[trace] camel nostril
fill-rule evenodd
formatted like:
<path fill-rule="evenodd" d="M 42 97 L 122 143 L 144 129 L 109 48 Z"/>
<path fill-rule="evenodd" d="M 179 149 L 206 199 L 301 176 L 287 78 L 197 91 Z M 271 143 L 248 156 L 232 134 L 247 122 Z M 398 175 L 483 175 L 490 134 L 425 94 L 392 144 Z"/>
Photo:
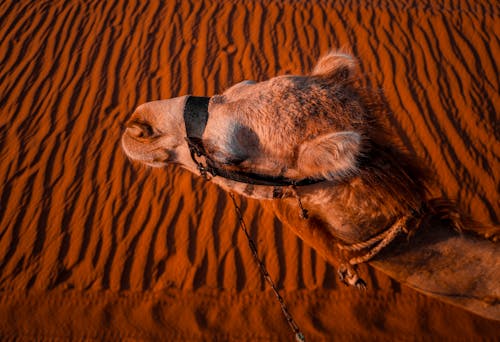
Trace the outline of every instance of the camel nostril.
<path fill-rule="evenodd" d="M 152 126 L 149 124 L 143 121 L 135 120 L 131 120 L 127 125 L 127 133 L 132 136 L 138 138 L 150 138 L 154 136 L 155 132 Z"/>

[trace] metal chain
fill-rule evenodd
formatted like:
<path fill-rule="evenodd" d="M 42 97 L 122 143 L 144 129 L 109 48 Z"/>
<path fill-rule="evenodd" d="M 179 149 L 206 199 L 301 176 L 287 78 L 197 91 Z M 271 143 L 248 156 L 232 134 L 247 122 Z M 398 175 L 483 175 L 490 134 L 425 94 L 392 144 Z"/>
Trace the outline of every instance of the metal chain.
<path fill-rule="evenodd" d="M 239 222 L 240 227 L 244 233 L 248 241 L 250 249 L 252 253 L 254 258 L 257 263 L 262 274 L 264 278 L 268 283 L 271 287 L 281 307 L 282 312 L 286 320 L 294 334 L 297 341 L 304 342 L 305 340 L 305 336 L 301 331 L 297 324 L 288 310 L 283 297 L 279 293 L 277 288 L 267 270 L 266 266 L 259 257 L 255 243 L 252 238 L 251 238 L 245 223 L 243 219 L 243 216 L 240 208 L 237 204 L 233 193 L 229 193 L 235 207 L 235 210 L 238 216 Z"/>

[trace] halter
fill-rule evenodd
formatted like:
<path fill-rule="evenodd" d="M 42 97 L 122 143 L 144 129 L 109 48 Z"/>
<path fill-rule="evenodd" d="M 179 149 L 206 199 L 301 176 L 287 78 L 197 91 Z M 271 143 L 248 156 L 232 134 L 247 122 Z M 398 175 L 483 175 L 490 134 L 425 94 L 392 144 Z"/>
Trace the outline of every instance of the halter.
<path fill-rule="evenodd" d="M 219 163 L 213 160 L 204 147 L 202 138 L 209 116 L 208 108 L 210 97 L 206 97 L 188 96 L 184 111 L 184 120 L 187 134 L 186 139 L 189 147 L 192 160 L 196 163 L 200 173 L 204 178 L 208 178 L 209 173 L 213 178 L 217 176 L 238 182 L 254 185 L 258 185 L 278 187 L 290 187 L 310 185 L 325 181 L 324 179 L 306 178 L 297 180 L 281 176 L 276 176 L 254 173 L 228 170 Z M 205 165 L 198 160 L 199 157 L 205 157 Z"/>

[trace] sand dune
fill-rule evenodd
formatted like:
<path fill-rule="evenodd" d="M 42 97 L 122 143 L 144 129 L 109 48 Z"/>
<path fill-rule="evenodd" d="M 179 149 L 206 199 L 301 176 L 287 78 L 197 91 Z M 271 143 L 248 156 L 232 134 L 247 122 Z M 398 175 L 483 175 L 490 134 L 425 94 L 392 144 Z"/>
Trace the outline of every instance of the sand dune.
<path fill-rule="evenodd" d="M 255 265 L 227 194 L 175 167 L 154 171 L 128 162 L 119 145 L 124 122 L 136 106 L 147 101 L 189 94 L 210 96 L 243 79 L 263 80 L 276 75 L 308 72 L 318 56 L 332 48 L 344 47 L 360 58 L 360 66 L 368 82 L 383 89 L 394 116 L 391 123 L 404 145 L 434 168 L 437 179 L 434 192 L 457 199 L 462 209 L 483 222 L 499 224 L 500 151 L 498 121 L 500 84 L 497 59 L 500 54 L 500 10 L 495 1 L 419 2 L 397 5 L 381 0 L 367 6 L 364 1 L 328 2 L 219 1 L 179 1 L 160 4 L 137 1 L 97 1 L 75 2 L 51 1 L 8 1 L 0 3 L 0 286 L 0 337 L 90 338 L 227 339 L 286 339 L 290 334 L 278 306 Z M 338 283 L 335 269 L 289 231 L 257 202 L 239 198 L 250 231 L 271 274 L 289 303 L 291 312 L 310 340 L 388 338 L 398 339 L 429 338 L 466 339 L 499 337 L 499 324 L 420 295 L 368 267 L 362 268 L 369 282 L 366 294 L 354 291 Z"/>

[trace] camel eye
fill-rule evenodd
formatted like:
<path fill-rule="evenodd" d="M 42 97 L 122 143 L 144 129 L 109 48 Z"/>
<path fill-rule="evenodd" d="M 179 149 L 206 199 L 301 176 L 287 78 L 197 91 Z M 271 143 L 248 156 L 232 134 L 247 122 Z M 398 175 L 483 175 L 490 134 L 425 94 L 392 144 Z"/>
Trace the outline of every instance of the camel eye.
<path fill-rule="evenodd" d="M 131 120 L 127 125 L 127 132 L 130 136 L 143 139 L 150 138 L 154 137 L 156 134 L 154 128 L 148 123 L 143 121 L 135 120 Z"/>

